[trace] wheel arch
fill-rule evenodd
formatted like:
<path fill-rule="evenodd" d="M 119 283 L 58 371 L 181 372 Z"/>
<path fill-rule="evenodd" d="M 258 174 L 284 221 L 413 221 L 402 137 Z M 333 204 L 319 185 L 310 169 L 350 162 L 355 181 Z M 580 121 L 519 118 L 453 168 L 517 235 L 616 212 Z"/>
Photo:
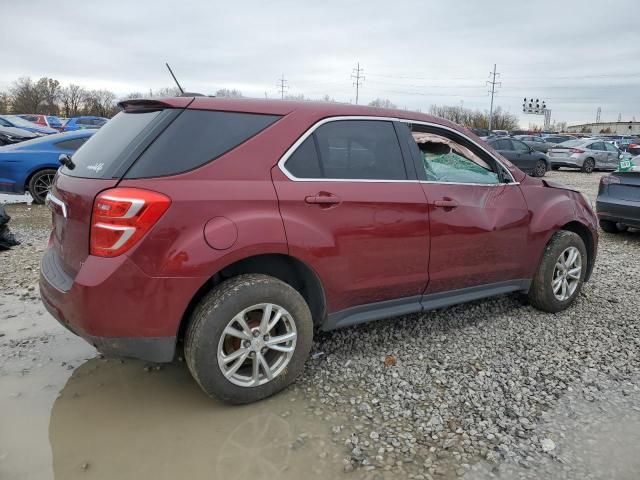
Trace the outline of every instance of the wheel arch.
<path fill-rule="evenodd" d="M 582 223 L 576 220 L 563 224 L 561 230 L 570 231 L 580 236 L 584 243 L 587 250 L 587 270 L 585 276 L 585 281 L 588 281 L 592 273 L 595 262 L 595 241 L 592 233 L 588 227 Z"/>
<path fill-rule="evenodd" d="M 304 262 L 297 258 L 290 255 L 280 253 L 255 254 L 236 261 L 222 268 L 208 279 L 198 290 L 189 303 L 181 319 L 178 331 L 178 337 L 183 338 L 194 308 L 207 293 L 225 280 L 242 274 L 253 273 L 259 273 L 275 277 L 291 286 L 300 293 L 308 304 L 315 325 L 320 325 L 327 318 L 326 298 L 324 288 L 320 279 L 316 272 Z"/>

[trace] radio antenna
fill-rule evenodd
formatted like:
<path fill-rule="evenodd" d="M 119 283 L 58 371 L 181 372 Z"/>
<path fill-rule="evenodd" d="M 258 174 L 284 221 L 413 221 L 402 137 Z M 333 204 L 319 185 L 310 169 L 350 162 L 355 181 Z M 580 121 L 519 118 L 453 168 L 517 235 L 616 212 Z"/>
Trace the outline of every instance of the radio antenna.
<path fill-rule="evenodd" d="M 179 83 L 171 68 L 168 63 L 165 63 L 166 66 L 168 70 L 176 84 L 182 95 L 185 93 L 183 89 Z"/>

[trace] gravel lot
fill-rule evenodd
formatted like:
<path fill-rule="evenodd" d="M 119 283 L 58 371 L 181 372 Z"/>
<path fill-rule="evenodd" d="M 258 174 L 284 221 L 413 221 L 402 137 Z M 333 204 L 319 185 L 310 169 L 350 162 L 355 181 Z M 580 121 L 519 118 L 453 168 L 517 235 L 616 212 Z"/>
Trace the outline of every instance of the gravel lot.
<path fill-rule="evenodd" d="M 640 291 L 640 232 L 611 235 L 601 232 L 599 254 L 593 275 L 574 306 L 558 315 L 542 313 L 523 303 L 519 295 L 510 295 L 422 314 L 384 320 L 375 323 L 318 335 L 304 375 L 291 390 L 301 394 L 306 409 L 316 419 L 316 430 L 339 456 L 318 456 L 326 462 L 339 463 L 339 470 L 357 478 L 565 478 L 569 479 L 638 478 L 640 467 L 636 446 L 640 444 Z M 13 218 L 11 225 L 24 245 L 0 254 L 0 295 L 35 304 L 38 261 L 48 236 L 48 217 L 43 207 L 16 205 L 7 207 Z M 600 174 L 558 171 L 547 176 L 580 189 L 595 201 Z M 0 378 L 16 370 L 11 364 L 16 344 L 0 309 Z M 292 450 L 310 448 L 313 443 L 298 439 Z M 0 474 L 2 470 L 2 438 L 0 434 Z"/>

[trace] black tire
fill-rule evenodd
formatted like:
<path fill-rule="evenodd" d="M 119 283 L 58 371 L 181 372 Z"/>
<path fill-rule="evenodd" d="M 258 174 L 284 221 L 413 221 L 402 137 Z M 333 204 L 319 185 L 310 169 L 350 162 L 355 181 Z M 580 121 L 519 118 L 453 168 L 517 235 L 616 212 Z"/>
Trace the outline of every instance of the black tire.
<path fill-rule="evenodd" d="M 311 348 L 313 335 L 313 321 L 308 305 L 300 294 L 289 285 L 273 277 L 261 274 L 246 274 L 234 277 L 220 284 L 205 296 L 197 306 L 191 316 L 185 339 L 185 357 L 187 365 L 195 380 L 208 395 L 233 404 L 242 404 L 254 402 L 268 397 L 282 390 L 292 383 L 302 371 Z M 261 303 L 274 303 L 286 309 L 295 324 L 297 336 L 295 348 L 287 366 L 281 373 L 266 383 L 255 386 L 239 386 L 225 377 L 218 362 L 218 348 L 224 331 L 231 320 L 243 310 Z"/>
<path fill-rule="evenodd" d="M 554 235 L 545 248 L 540 264 L 531 284 L 528 294 L 529 302 L 538 309 L 546 312 L 555 313 L 563 310 L 573 303 L 579 294 L 582 287 L 587 269 L 588 259 L 586 248 L 583 241 L 580 236 L 573 232 L 561 230 Z M 576 247 L 580 253 L 581 257 L 582 267 L 577 285 L 572 295 L 567 300 L 559 300 L 554 294 L 552 284 L 554 274 L 559 257 L 568 247 Z"/>
<path fill-rule="evenodd" d="M 595 167 L 595 160 L 592 158 L 588 158 L 583 162 L 583 166 L 581 167 L 581 171 L 585 173 L 591 173 L 594 171 Z"/>
<path fill-rule="evenodd" d="M 555 165 L 553 165 L 552 164 L 551 169 L 555 171 L 559 170 L 560 167 Z"/>
<path fill-rule="evenodd" d="M 50 189 L 56 173 L 56 169 L 42 169 L 44 170 L 37 171 L 30 179 L 28 186 L 29 193 L 31 194 L 34 203 L 39 204 L 44 204 L 46 196 Z"/>
<path fill-rule="evenodd" d="M 545 176 L 547 170 L 547 166 L 545 161 L 543 160 L 538 160 L 534 168 L 534 170 L 532 176 L 538 177 L 542 177 Z"/>
<path fill-rule="evenodd" d="M 600 227 L 603 231 L 607 233 L 616 234 L 621 233 L 627 231 L 628 228 L 615 222 L 608 220 L 601 219 L 599 222 Z"/>

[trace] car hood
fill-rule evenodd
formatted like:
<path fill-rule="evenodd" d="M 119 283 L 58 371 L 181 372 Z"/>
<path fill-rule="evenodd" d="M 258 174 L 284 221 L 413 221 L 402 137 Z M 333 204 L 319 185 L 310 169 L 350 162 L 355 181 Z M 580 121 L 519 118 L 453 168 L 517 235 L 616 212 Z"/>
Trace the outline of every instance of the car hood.
<path fill-rule="evenodd" d="M 15 127 L 10 127 L 0 126 L 0 133 L 27 138 L 35 138 L 38 136 L 30 131 Z"/>

